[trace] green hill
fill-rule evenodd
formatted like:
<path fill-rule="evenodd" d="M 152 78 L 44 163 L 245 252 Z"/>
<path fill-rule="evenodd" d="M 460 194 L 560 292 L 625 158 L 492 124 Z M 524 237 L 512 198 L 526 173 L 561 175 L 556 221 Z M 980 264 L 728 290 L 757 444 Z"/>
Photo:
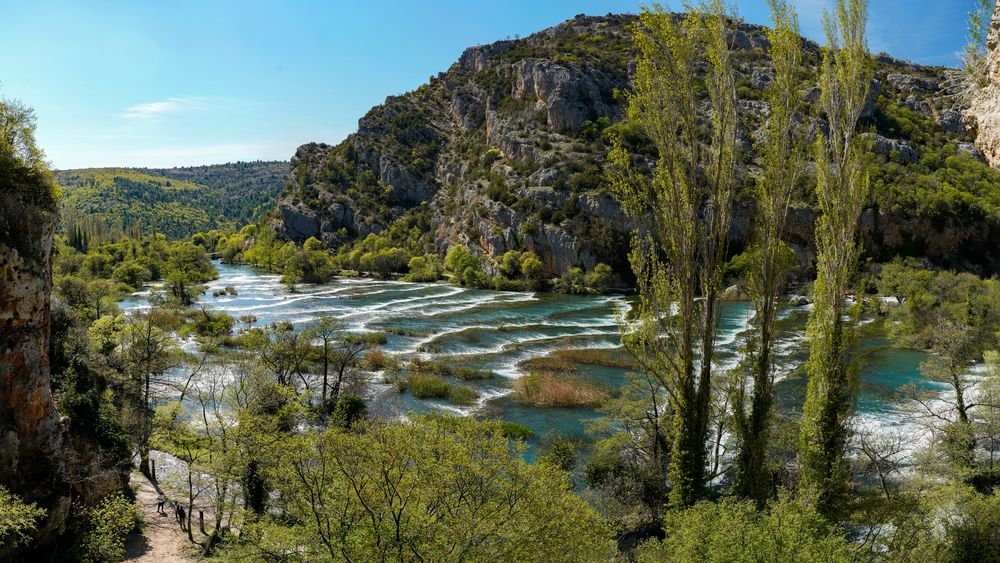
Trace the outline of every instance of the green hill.
<path fill-rule="evenodd" d="M 224 228 L 236 228 L 258 219 L 274 207 L 277 194 L 283 188 L 288 172 L 288 163 L 256 161 L 204 166 L 163 169 L 96 168 L 56 171 L 56 181 L 62 187 L 61 211 L 64 229 L 80 229 L 94 235 L 157 231 L 172 239 L 186 237 L 196 232 Z"/>

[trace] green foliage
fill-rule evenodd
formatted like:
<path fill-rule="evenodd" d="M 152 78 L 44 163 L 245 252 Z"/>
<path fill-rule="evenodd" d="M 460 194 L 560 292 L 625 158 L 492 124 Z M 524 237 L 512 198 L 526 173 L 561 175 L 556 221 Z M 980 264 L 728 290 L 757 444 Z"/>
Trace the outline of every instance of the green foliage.
<path fill-rule="evenodd" d="M 86 522 L 78 541 L 79 549 L 83 560 L 98 562 L 123 560 L 125 555 L 125 539 L 128 534 L 139 531 L 144 525 L 137 506 L 121 495 L 107 497 L 97 506 L 86 512 Z"/>
<path fill-rule="evenodd" d="M 972 494 L 966 497 L 958 508 L 958 514 L 945 523 L 945 535 L 948 546 L 948 555 L 951 561 L 997 561 L 1000 556 L 1000 534 L 1000 496 Z"/>
<path fill-rule="evenodd" d="M 922 217 L 930 220 L 936 225 L 945 225 L 950 221 L 982 221 L 993 227 L 1000 224 L 1000 191 L 996 187 L 1000 181 L 1000 173 L 968 154 L 957 154 L 954 145 L 946 145 L 938 149 L 926 149 L 919 163 L 907 166 L 887 162 L 874 170 L 872 181 L 875 192 L 880 195 L 880 202 L 886 209 L 903 217 Z"/>
<path fill-rule="evenodd" d="M 410 259 L 407 266 L 409 271 L 403 278 L 404 281 L 417 282 L 431 282 L 439 280 L 444 267 L 439 257 L 432 254 L 424 256 L 415 256 Z"/>
<path fill-rule="evenodd" d="M 137 239 L 126 237 L 115 241 L 90 244 L 84 252 L 57 238 L 53 279 L 56 292 L 68 305 L 94 319 L 115 309 L 114 301 L 148 282 L 162 282 L 167 296 L 174 304 L 189 305 L 203 289 L 200 285 L 218 276 L 204 247 L 187 241 L 168 241 L 161 236 Z"/>
<path fill-rule="evenodd" d="M 229 336 L 236 321 L 232 316 L 223 311 L 214 312 L 204 308 L 190 313 L 191 328 L 197 336 L 210 337 L 224 337 Z"/>
<path fill-rule="evenodd" d="M 479 256 L 469 251 L 467 247 L 459 245 L 450 248 L 446 255 L 445 264 L 449 271 L 453 273 L 455 281 L 461 285 L 472 287 L 482 287 L 485 285 L 487 278 L 481 268 Z"/>
<path fill-rule="evenodd" d="M 818 135 L 815 144 L 817 179 L 816 193 L 820 214 L 816 224 L 817 278 L 814 287 L 814 303 L 807 330 L 810 354 L 806 367 L 808 381 L 799 446 L 799 462 L 802 468 L 802 487 L 806 496 L 813 498 L 822 513 L 829 515 L 841 509 L 849 478 L 846 465 L 846 451 L 849 432 L 848 421 L 853 412 L 858 383 L 858 368 L 854 353 L 858 307 L 851 311 L 845 301 L 856 271 L 860 248 L 856 240 L 859 217 L 869 197 L 870 189 L 866 144 L 858 135 L 858 124 L 871 84 L 873 63 L 866 44 L 867 0 L 838 0 L 834 13 L 826 15 L 827 48 L 824 53 L 821 75 L 821 107 L 830 119 L 828 135 Z"/>
<path fill-rule="evenodd" d="M 44 153 L 37 145 L 35 139 L 36 118 L 32 109 L 18 101 L 0 98 L 0 191 L 15 197 L 17 201 L 37 206 L 45 210 L 50 210 L 55 207 L 58 191 L 46 162 Z M 3 234 L 14 248 L 26 248 L 19 239 L 35 229 L 13 229 Z"/>
<path fill-rule="evenodd" d="M 701 502 L 687 509 L 668 511 L 663 526 L 666 537 L 661 541 L 653 540 L 642 545 L 638 551 L 638 560 L 644 562 L 682 562 L 693 561 L 716 562 L 804 561 L 845 562 L 854 560 L 848 540 L 829 527 L 828 523 L 812 508 L 785 495 L 773 502 L 764 511 L 758 511 L 753 503 L 727 499 L 714 503 Z"/>
<path fill-rule="evenodd" d="M 449 385 L 448 398 L 453 404 L 466 406 L 475 404 L 480 396 L 478 392 L 469 387 L 461 385 Z"/>
<path fill-rule="evenodd" d="M 796 13 L 784 0 L 772 0 L 770 4 L 773 24 L 768 33 L 774 77 L 766 92 L 770 113 L 765 130 L 765 145 L 763 149 L 763 175 L 754 192 L 756 212 L 754 245 L 735 262 L 742 262 L 745 287 L 752 300 L 755 312 L 753 330 L 747 338 L 743 361 L 735 384 L 733 424 L 739 450 L 735 459 L 736 479 L 734 488 L 743 498 L 753 498 L 760 507 L 772 494 L 768 447 L 773 401 L 772 393 L 774 374 L 772 347 L 775 336 L 774 325 L 778 311 L 778 302 L 787 276 L 795 264 L 795 252 L 782 240 L 792 194 L 804 173 L 804 133 L 798 124 L 796 110 L 799 102 L 796 74 L 803 57 Z"/>
<path fill-rule="evenodd" d="M 358 560 L 509 561 L 532 560 L 559 561 L 605 561 L 615 551 L 606 524 L 581 500 L 569 491 L 565 473 L 545 465 L 528 465 L 519 458 L 521 447 L 511 445 L 498 423 L 467 419 L 415 417 L 413 421 L 372 426 L 359 433 L 328 432 L 284 441 L 274 462 L 272 482 L 279 487 L 281 510 L 288 518 L 266 517 L 243 527 L 238 550 L 255 559 L 267 553 L 295 553 L 308 560 Z"/>
<path fill-rule="evenodd" d="M 541 454 L 538 459 L 538 463 L 547 464 L 562 470 L 567 471 L 571 470 L 576 464 L 578 455 L 580 451 L 580 444 L 575 440 L 563 437 L 556 437 L 548 441 L 543 448 Z"/>
<path fill-rule="evenodd" d="M 500 433 L 504 436 L 510 439 L 515 439 L 525 441 L 533 437 L 535 433 L 528 427 L 514 422 L 506 421 L 500 421 Z"/>
<path fill-rule="evenodd" d="M 334 425 L 345 429 L 349 429 L 363 420 L 367 412 L 367 407 L 363 399 L 355 395 L 345 393 L 340 395 L 331 414 L 331 419 Z"/>
<path fill-rule="evenodd" d="M 181 239 L 200 231 L 215 229 L 232 229 L 261 217 L 272 208 L 287 174 L 287 162 L 242 162 L 230 164 L 159 170 L 108 168 L 58 171 L 55 178 L 65 193 L 61 205 L 66 232 L 75 231 L 90 240 L 108 240 L 123 236 L 162 233 L 171 239 Z"/>
<path fill-rule="evenodd" d="M 636 162 L 644 159 L 630 153 L 622 139 L 613 139 L 610 175 L 613 193 L 627 216 L 638 223 L 629 257 L 637 279 L 639 327 L 622 342 L 660 383 L 673 404 L 674 443 L 670 460 L 671 501 L 675 507 L 691 505 L 703 496 L 706 478 L 708 427 L 715 329 L 739 153 L 734 65 L 729 47 L 730 21 L 724 1 L 705 2 L 678 19 L 661 7 L 645 8 L 632 30 L 637 56 L 633 91 L 627 94 L 627 115 L 655 144 L 658 160 L 651 179 Z M 707 123 L 702 122 L 698 112 L 706 96 L 713 110 Z M 696 348 L 707 352 L 697 360 L 701 367 L 696 369 Z"/>
<path fill-rule="evenodd" d="M 949 385 L 953 394 L 945 400 L 953 413 L 946 424 L 937 428 L 937 438 L 947 457 L 960 469 L 969 470 L 976 464 L 976 427 L 981 426 L 975 418 L 976 413 L 969 404 L 973 382 L 969 375 L 974 365 L 982 361 L 985 353 L 999 345 L 997 329 L 1000 325 L 1000 283 L 995 280 L 982 280 L 975 275 L 946 272 L 933 272 L 916 268 L 912 260 L 895 262 L 883 268 L 878 284 L 882 294 L 896 297 L 899 305 L 890 307 L 889 333 L 899 345 L 927 350 L 931 355 L 920 365 L 920 370 L 926 379 Z M 936 394 L 919 391 L 915 388 L 908 389 L 915 399 L 924 400 Z"/>
<path fill-rule="evenodd" d="M 20 498 L 12 494 L 5 486 L 0 485 L 0 556 L 9 549 L 24 545 L 28 543 L 37 527 L 38 521 L 45 516 L 46 511 L 33 503 L 24 503 Z"/>
<path fill-rule="evenodd" d="M 613 281 L 614 274 L 610 266 L 599 262 L 591 272 L 585 272 L 582 268 L 576 267 L 566 271 L 553 283 L 553 290 L 559 293 L 578 294 L 598 294 L 605 293 L 610 287 Z"/>

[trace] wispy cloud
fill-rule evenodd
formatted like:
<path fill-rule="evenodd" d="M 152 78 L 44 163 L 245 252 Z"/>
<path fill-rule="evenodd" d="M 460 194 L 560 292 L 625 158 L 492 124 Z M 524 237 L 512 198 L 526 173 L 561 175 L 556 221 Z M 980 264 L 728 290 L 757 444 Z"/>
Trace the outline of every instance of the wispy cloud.
<path fill-rule="evenodd" d="M 133 119 L 148 120 L 170 114 L 181 113 L 205 109 L 212 102 L 211 98 L 188 96 L 178 96 L 159 101 L 137 104 L 127 108 L 116 116 L 123 119 Z"/>

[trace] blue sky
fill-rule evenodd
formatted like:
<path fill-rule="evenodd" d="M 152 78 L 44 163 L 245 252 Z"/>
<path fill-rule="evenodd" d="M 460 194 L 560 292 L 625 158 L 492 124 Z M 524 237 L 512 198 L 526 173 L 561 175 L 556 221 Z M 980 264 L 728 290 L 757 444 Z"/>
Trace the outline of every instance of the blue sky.
<path fill-rule="evenodd" d="M 640 2 L 612 0 L 507 0 L 501 3 L 464 0 L 407 1 L 353 0 L 302 1 L 218 0 L 127 1 L 121 0 L 0 0 L 4 17 L 0 27 L 0 96 L 19 99 L 36 108 L 39 140 L 54 167 L 195 165 L 241 160 L 290 158 L 297 146 L 308 141 L 338 142 L 355 129 L 358 118 L 388 95 L 409 91 L 452 64 L 465 47 L 538 31 L 581 13 L 635 12 Z M 965 42 L 965 17 L 975 0 L 871 0 L 869 39 L 872 50 L 927 64 L 956 65 L 956 53 Z M 819 13 L 830 0 L 796 0 L 804 34 L 820 38 Z M 740 16 L 752 23 L 767 23 L 766 0 L 737 0 Z"/>

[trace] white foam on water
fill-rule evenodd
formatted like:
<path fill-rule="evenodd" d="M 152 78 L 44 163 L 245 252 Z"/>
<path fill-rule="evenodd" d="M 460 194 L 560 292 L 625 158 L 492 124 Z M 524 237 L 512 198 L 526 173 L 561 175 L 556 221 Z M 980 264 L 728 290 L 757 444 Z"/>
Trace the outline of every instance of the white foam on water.
<path fill-rule="evenodd" d="M 389 301 L 370 306 L 362 307 L 344 316 L 355 316 L 390 309 L 395 311 L 402 310 L 402 308 L 391 309 L 396 305 L 427 301 L 430 299 L 438 299 L 450 297 L 469 290 L 462 288 L 455 287 L 453 288 L 448 288 L 446 293 L 408 298 Z"/>

